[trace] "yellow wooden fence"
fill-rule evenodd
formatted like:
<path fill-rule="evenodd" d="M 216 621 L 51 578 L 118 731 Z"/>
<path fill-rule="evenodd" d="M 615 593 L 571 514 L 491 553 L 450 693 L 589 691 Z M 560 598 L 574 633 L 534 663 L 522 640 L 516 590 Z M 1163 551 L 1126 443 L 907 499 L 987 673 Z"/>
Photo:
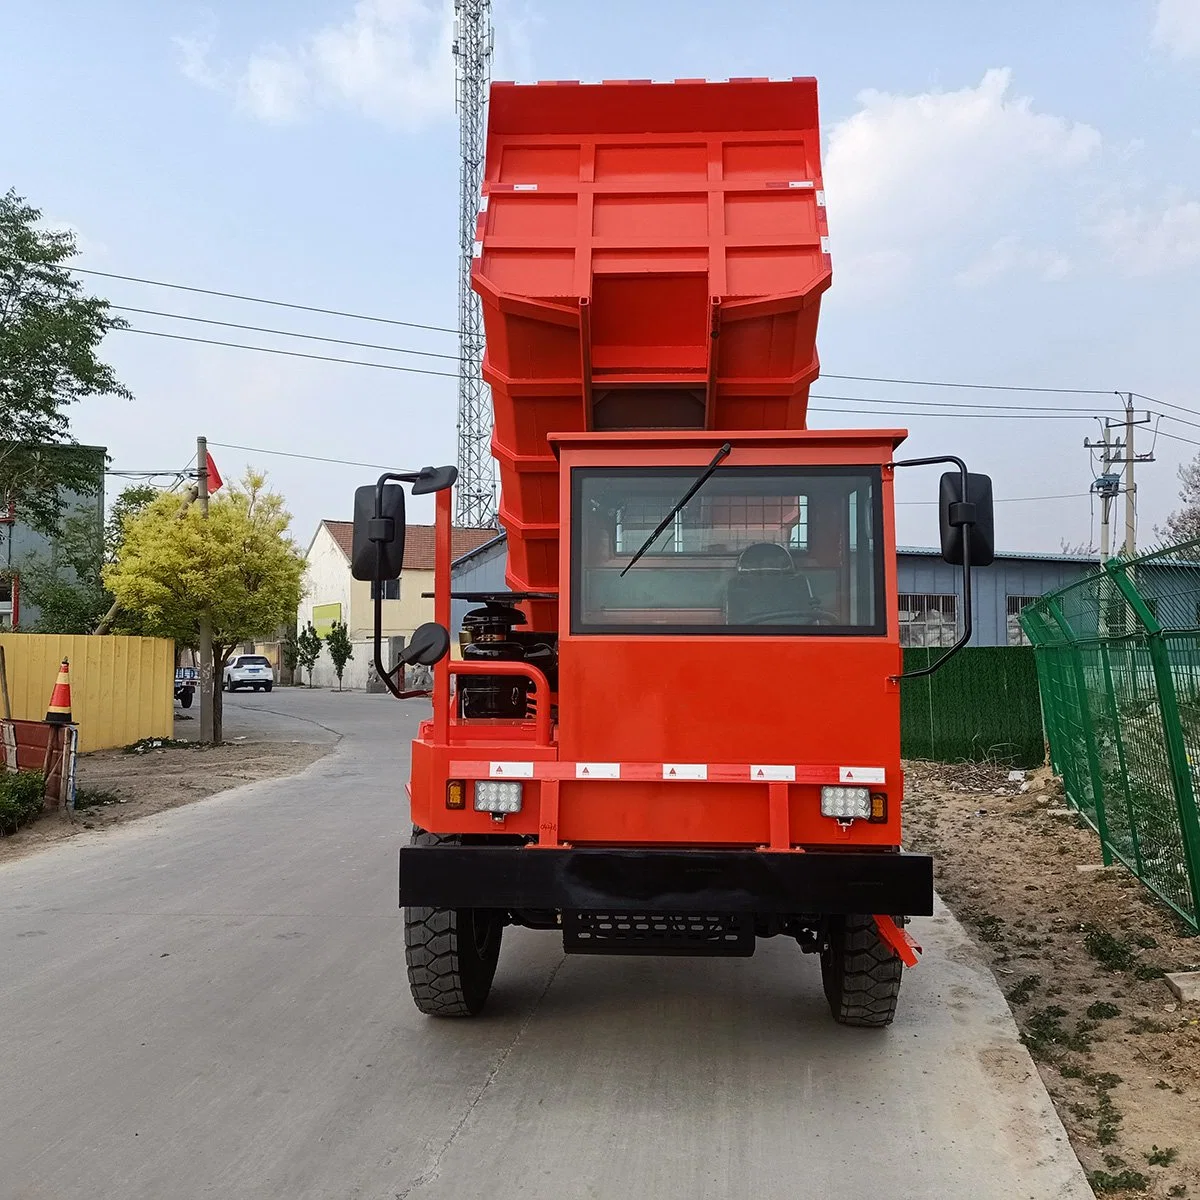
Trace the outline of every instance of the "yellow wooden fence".
<path fill-rule="evenodd" d="M 79 726 L 79 750 L 83 752 L 125 746 L 146 737 L 171 737 L 174 728 L 174 643 L 164 639 L 118 636 L 80 636 L 0 633 L 0 647 L 4 648 L 12 715 L 16 719 L 44 720 L 62 658 L 69 658 L 73 719 Z"/>

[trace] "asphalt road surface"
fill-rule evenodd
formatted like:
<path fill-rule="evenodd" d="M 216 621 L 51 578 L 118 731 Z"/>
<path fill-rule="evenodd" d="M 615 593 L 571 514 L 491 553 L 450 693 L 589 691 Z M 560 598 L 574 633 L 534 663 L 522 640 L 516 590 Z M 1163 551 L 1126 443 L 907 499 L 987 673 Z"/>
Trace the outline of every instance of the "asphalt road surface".
<path fill-rule="evenodd" d="M 905 981 L 898 1021 L 887 1031 L 844 1030 L 827 1017 L 817 963 L 781 939 L 761 944 L 753 960 L 564 958 L 555 934 L 508 930 L 490 1011 L 475 1022 L 436 1022 L 418 1015 L 407 994 L 395 885 L 397 844 L 405 832 L 406 743 L 425 709 L 420 702 L 286 690 L 226 697 L 228 731 L 339 741 L 335 751 L 299 777 L 250 786 L 0 866 L 0 1197 L 27 1200 L 189 1200 L 193 1198 L 486 1200 L 836 1200 L 1081 1199 L 1092 1196 L 996 986 L 960 928 L 944 911 L 913 928 L 927 954 Z"/>

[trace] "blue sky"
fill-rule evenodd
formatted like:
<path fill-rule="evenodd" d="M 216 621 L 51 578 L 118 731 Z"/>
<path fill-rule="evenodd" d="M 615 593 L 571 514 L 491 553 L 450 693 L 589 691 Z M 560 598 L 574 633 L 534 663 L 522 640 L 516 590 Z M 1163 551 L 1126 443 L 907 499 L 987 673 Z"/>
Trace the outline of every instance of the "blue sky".
<path fill-rule="evenodd" d="M 567 0 L 496 0 L 497 78 L 597 78 L 811 74 L 819 78 L 834 281 L 823 311 L 819 348 L 828 373 L 1138 391 L 1161 401 L 1141 407 L 1198 422 L 1166 404 L 1200 408 L 1200 0 L 1100 0 L 996 5 L 778 0 L 612 0 L 604 6 Z M 446 5 L 437 0 L 256 0 L 256 4 L 57 0 L 8 10 L 0 50 L 0 180 L 80 235 L 81 266 L 451 328 L 456 322 L 456 133 Z M 85 401 L 74 413 L 78 438 L 107 445 L 118 468 L 183 467 L 200 432 L 217 442 L 403 466 L 454 459 L 453 379 L 304 361 L 119 332 L 104 347 L 137 399 Z M 813 425 L 906 425 L 912 454 L 956 452 L 995 477 L 998 498 L 1070 495 L 1070 499 L 1000 504 L 997 536 L 1005 548 L 1051 550 L 1095 537 L 1084 439 L 1099 429 L 1089 418 L 935 416 L 917 401 L 1067 405 L 1112 411 L 1106 398 L 963 392 L 822 380 L 814 392 L 868 398 L 895 418 L 852 412 L 866 403 L 812 402 L 852 413 L 813 412 Z M 91 277 L 89 286 L 121 305 L 449 354 L 453 335 L 307 314 Z M 253 462 L 285 493 L 303 544 L 322 517 L 348 517 L 353 489 L 370 471 L 219 448 L 213 454 L 226 477 Z M 1146 542 L 1176 500 L 1175 467 L 1200 449 L 1200 428 L 1162 419 L 1153 464 L 1140 470 L 1140 537 Z M 126 314 L 137 327 L 449 371 L 453 363 Z M 928 545 L 936 535 L 935 478 L 902 480 L 899 538 Z"/>

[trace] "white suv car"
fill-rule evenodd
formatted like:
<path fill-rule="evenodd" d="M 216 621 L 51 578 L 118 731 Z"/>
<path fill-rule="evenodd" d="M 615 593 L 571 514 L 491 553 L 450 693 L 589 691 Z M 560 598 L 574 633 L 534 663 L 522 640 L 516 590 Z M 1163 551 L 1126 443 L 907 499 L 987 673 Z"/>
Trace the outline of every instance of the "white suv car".
<path fill-rule="evenodd" d="M 224 669 L 223 686 L 230 693 L 244 687 L 251 688 L 255 691 L 263 690 L 271 692 L 274 681 L 273 670 L 269 659 L 262 655 L 243 654 L 233 658 Z"/>

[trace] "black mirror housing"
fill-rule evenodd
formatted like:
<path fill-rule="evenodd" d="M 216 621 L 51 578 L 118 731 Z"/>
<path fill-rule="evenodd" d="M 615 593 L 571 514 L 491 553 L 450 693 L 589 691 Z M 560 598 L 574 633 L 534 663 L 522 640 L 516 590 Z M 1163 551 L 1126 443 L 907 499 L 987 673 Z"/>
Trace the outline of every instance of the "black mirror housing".
<path fill-rule="evenodd" d="M 413 484 L 412 491 L 414 495 L 422 495 L 441 491 L 452 486 L 457 481 L 458 473 L 456 466 L 423 467 Z"/>
<path fill-rule="evenodd" d="M 970 567 L 979 567 L 992 565 L 995 555 L 994 515 L 992 481 L 988 475 L 971 473 L 967 475 L 967 496 L 962 496 L 962 475 L 958 472 L 947 472 L 940 477 L 939 516 L 942 556 L 946 562 L 955 565 L 963 565 L 963 525 L 969 522 L 971 527 L 970 542 Z"/>
<path fill-rule="evenodd" d="M 450 649 L 450 636 L 448 630 L 442 625 L 435 622 L 421 624 L 413 633 L 401 656 L 404 662 L 409 665 L 433 666 L 444 658 Z"/>
<path fill-rule="evenodd" d="M 360 486 L 355 492 L 351 564 L 351 576 L 359 581 L 381 582 L 397 579 L 401 573 L 405 542 L 405 500 L 403 488 L 398 484 Z M 377 495 L 381 497 L 380 516 L 376 515 Z"/>

